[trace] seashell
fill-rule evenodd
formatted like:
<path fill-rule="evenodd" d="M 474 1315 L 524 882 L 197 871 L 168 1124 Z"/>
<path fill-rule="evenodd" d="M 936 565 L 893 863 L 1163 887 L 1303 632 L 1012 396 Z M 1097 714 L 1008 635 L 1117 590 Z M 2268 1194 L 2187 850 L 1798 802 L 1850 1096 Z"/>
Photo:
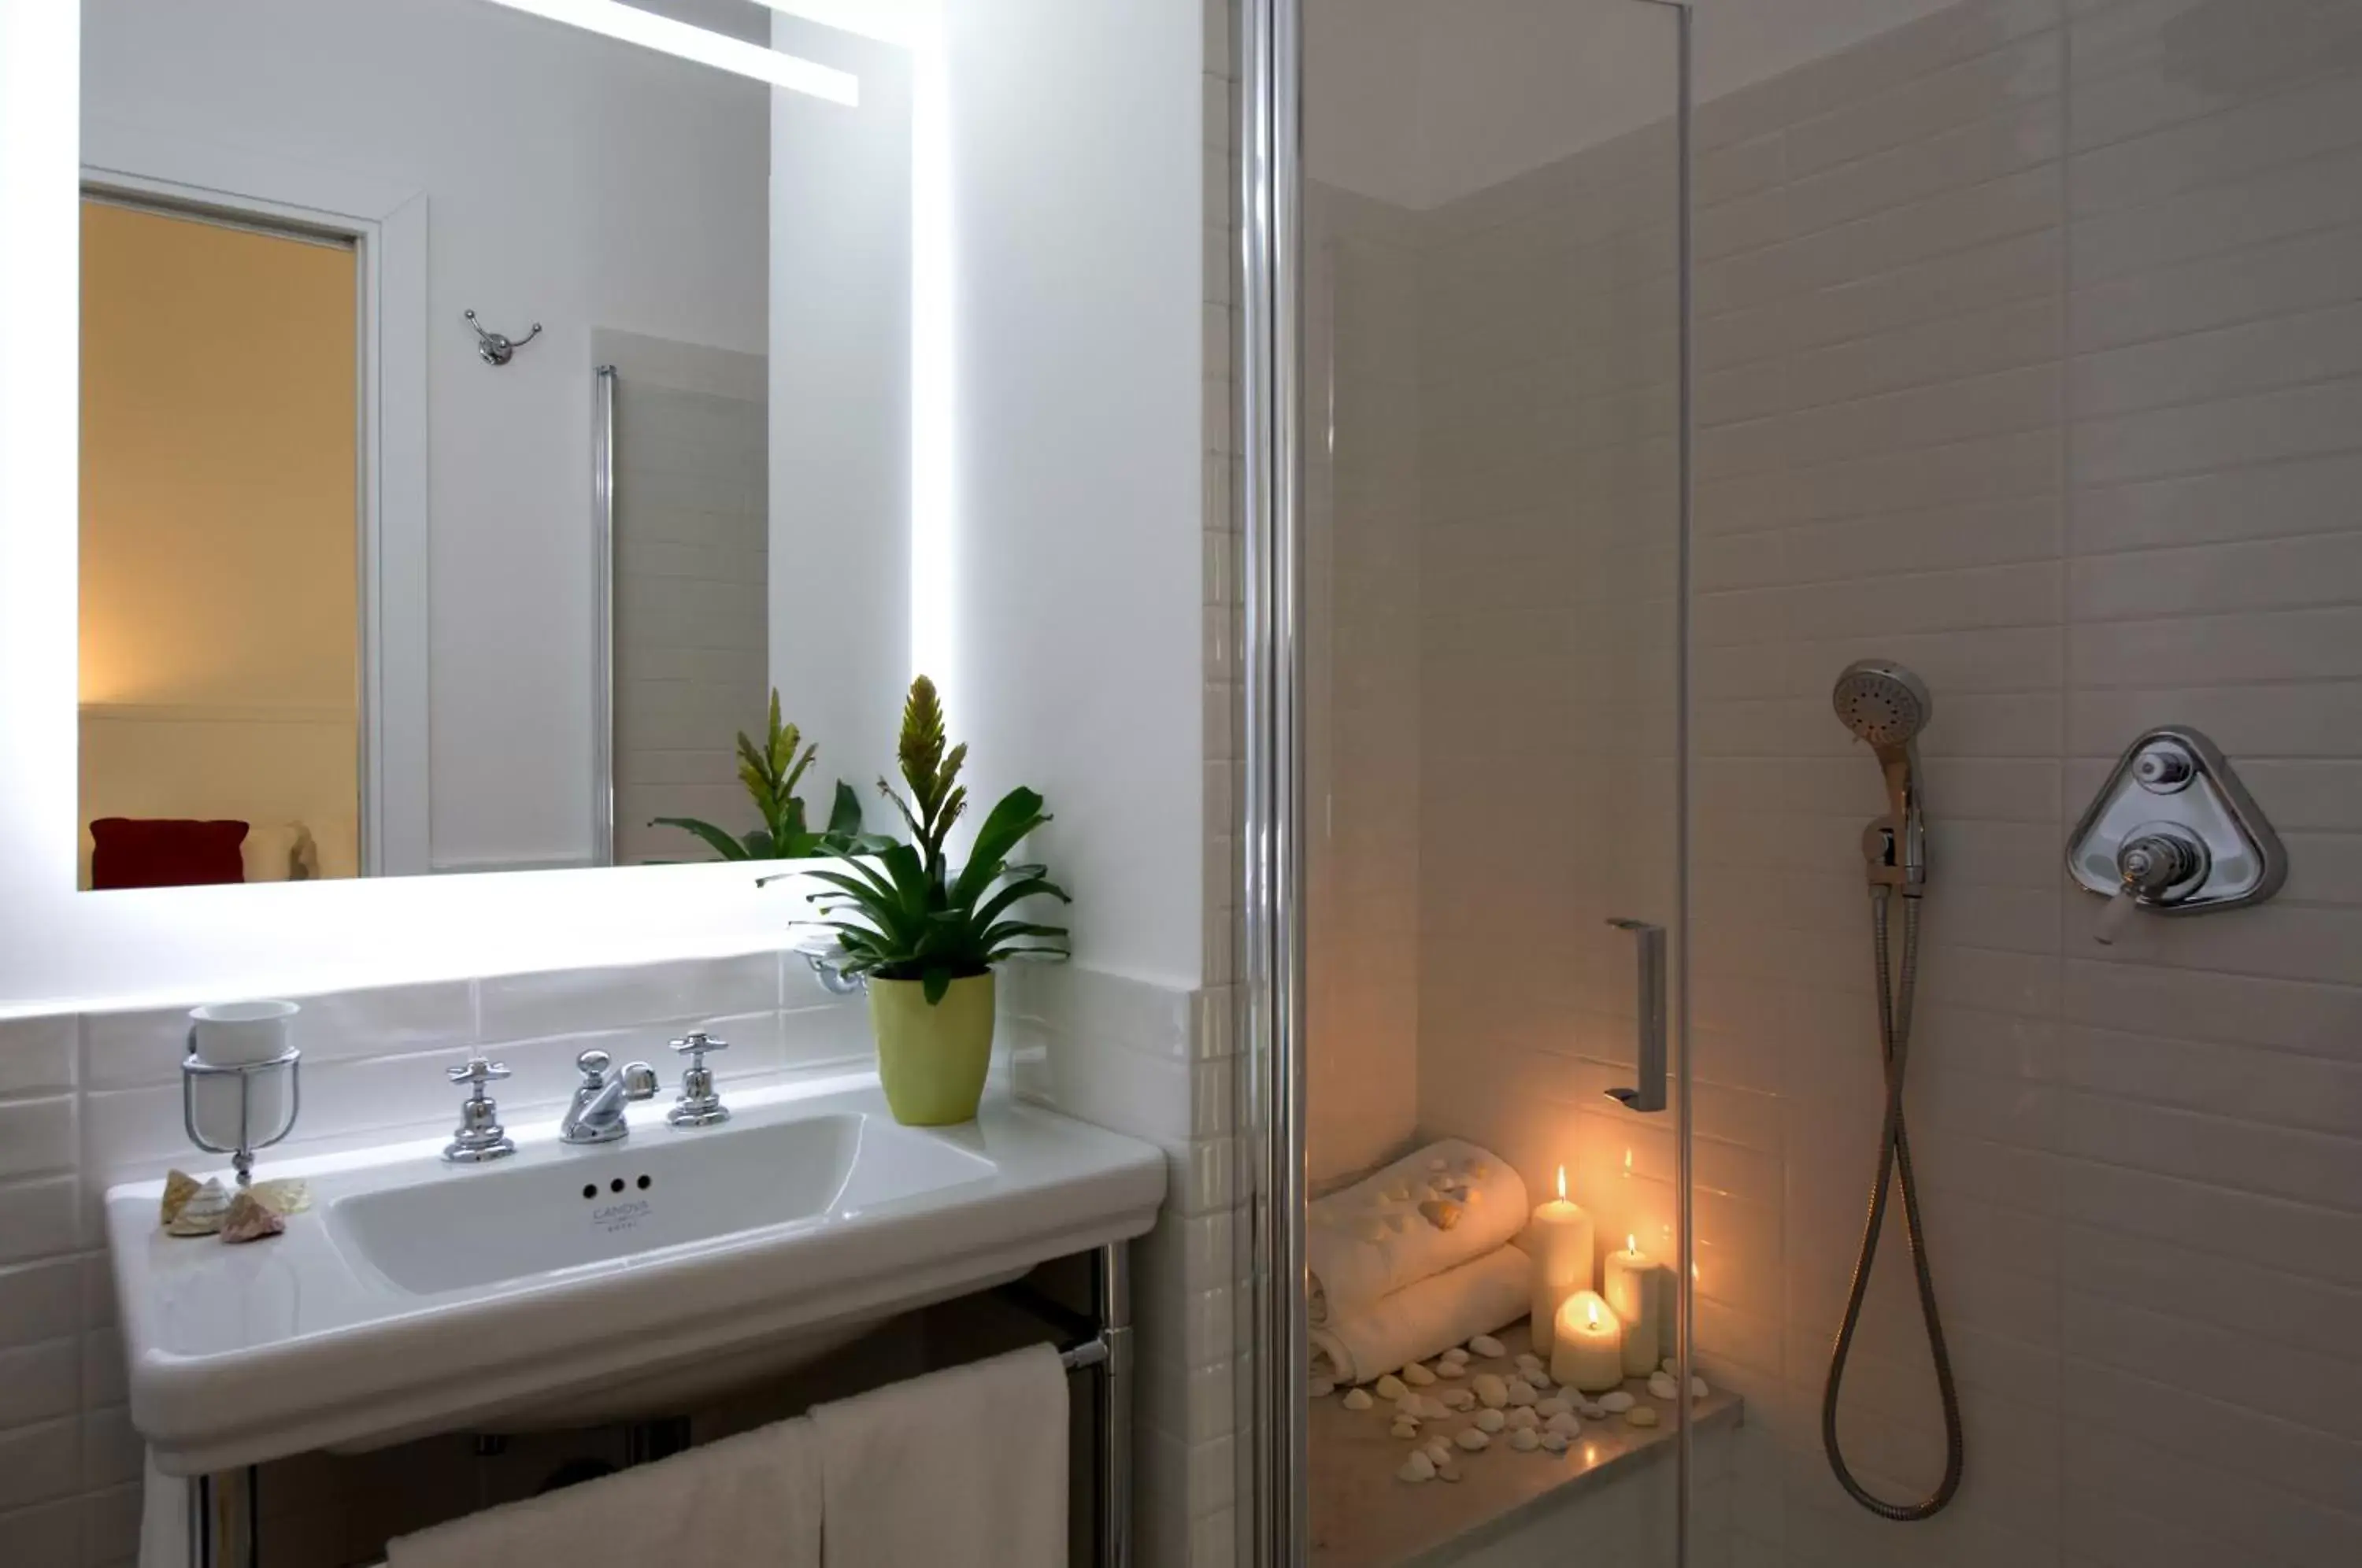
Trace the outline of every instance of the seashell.
<path fill-rule="evenodd" d="M 1467 1363 L 1463 1361 L 1451 1361 L 1447 1359 L 1438 1363 L 1435 1371 L 1436 1375 L 1448 1379 L 1459 1379 L 1467 1376 Z"/>
<path fill-rule="evenodd" d="M 1629 1410 L 1638 1403 L 1636 1397 L 1628 1391 L 1620 1388 L 1603 1395 L 1597 1402 L 1605 1413 L 1618 1413 Z"/>
<path fill-rule="evenodd" d="M 1564 1452 L 1569 1445 L 1569 1440 L 1565 1435 L 1553 1432 L 1546 1432 L 1541 1435 L 1540 1441 L 1541 1448 L 1546 1452 L 1555 1454 Z"/>
<path fill-rule="evenodd" d="M 1453 1441 L 1460 1449 L 1471 1452 L 1481 1452 L 1489 1447 L 1491 1440 L 1488 1434 L 1484 1430 L 1472 1427 L 1460 1431 Z"/>
<path fill-rule="evenodd" d="M 1343 1407 L 1349 1410 L 1361 1411 L 1372 1409 L 1375 1402 L 1369 1391 L 1359 1386 L 1348 1391 L 1342 1401 Z"/>
<path fill-rule="evenodd" d="M 1522 1377 L 1509 1380 L 1507 1389 L 1507 1402 L 1513 1406 L 1529 1406 L 1536 1403 L 1539 1397 L 1536 1390 Z"/>
<path fill-rule="evenodd" d="M 1418 1205 L 1419 1213 L 1436 1229 L 1448 1231 L 1456 1226 L 1462 1216 L 1462 1207 L 1457 1203 L 1442 1199 L 1430 1199 Z"/>
<path fill-rule="evenodd" d="M 1324 1398 L 1334 1393 L 1336 1385 L 1332 1380 L 1326 1378 L 1312 1378 L 1308 1384 L 1308 1392 L 1309 1397 L 1313 1399 Z"/>
<path fill-rule="evenodd" d="M 166 1176 L 160 1206 L 160 1225 L 169 1228 L 189 1201 L 201 1188 L 195 1179 L 180 1170 L 172 1168 Z"/>
<path fill-rule="evenodd" d="M 1407 1390 L 1403 1382 L 1392 1374 L 1380 1375 L 1374 1386 L 1375 1394 L 1379 1397 L 1393 1400 L 1400 1398 Z"/>
<path fill-rule="evenodd" d="M 1419 1484 L 1434 1478 L 1437 1473 L 1435 1464 L 1424 1452 L 1414 1452 L 1395 1473 L 1398 1479 L 1406 1483 Z"/>
<path fill-rule="evenodd" d="M 1498 1339 L 1489 1334 L 1478 1334 L 1468 1342 L 1468 1350 L 1475 1355 L 1490 1358 L 1498 1358 L 1505 1354 L 1507 1349 Z"/>
<path fill-rule="evenodd" d="M 1488 1408 L 1499 1408 L 1507 1403 L 1507 1390 L 1506 1381 L 1496 1375 L 1486 1373 L 1476 1375 L 1472 1381 L 1478 1401 Z"/>
<path fill-rule="evenodd" d="M 1574 1406 L 1574 1413 L 1585 1419 L 1597 1420 L 1605 1419 L 1609 1412 L 1604 1406 L 1596 1401 L 1585 1399 L 1579 1402 Z"/>
<path fill-rule="evenodd" d="M 1710 1391 L 1706 1383 L 1702 1377 L 1693 1376 L 1690 1381 L 1690 1392 L 1692 1399 L 1703 1399 L 1708 1397 Z"/>
<path fill-rule="evenodd" d="M 1513 1450 L 1529 1452 L 1538 1451 L 1540 1441 L 1539 1434 L 1532 1430 L 1521 1429 L 1514 1430 L 1509 1434 L 1508 1442 Z"/>
<path fill-rule="evenodd" d="M 1626 1423 L 1636 1428 L 1651 1428 L 1657 1426 L 1660 1419 L 1656 1408 L 1650 1406 L 1637 1406 L 1625 1413 Z"/>
<path fill-rule="evenodd" d="M 221 1235 L 224 1242 L 241 1243 L 253 1242 L 280 1234 L 285 1230 L 285 1220 L 277 1212 L 254 1198 L 250 1192 L 240 1192 L 231 1202 L 221 1227 Z"/>
<path fill-rule="evenodd" d="M 1441 1465 L 1450 1462 L 1451 1455 L 1451 1445 L 1440 1437 L 1429 1441 L 1423 1447 L 1422 1451 L 1434 1464 Z"/>
<path fill-rule="evenodd" d="M 1679 1386 L 1672 1377 L 1662 1372 L 1658 1372 L 1650 1375 L 1648 1380 L 1648 1391 L 1653 1397 L 1663 1400 L 1672 1400 L 1678 1397 Z"/>
<path fill-rule="evenodd" d="M 1571 1439 L 1580 1434 L 1582 1429 L 1580 1421 L 1572 1414 L 1562 1414 L 1551 1418 L 1544 1424 L 1542 1430 L 1567 1439 Z"/>
<path fill-rule="evenodd" d="M 1447 1412 L 1463 1411 L 1473 1408 L 1477 1402 L 1473 1393 L 1466 1387 L 1446 1388 L 1436 1399 Z"/>
<path fill-rule="evenodd" d="M 1422 1364 L 1413 1362 L 1401 1368 L 1398 1375 L 1406 1385 L 1418 1387 L 1431 1386 L 1436 1381 L 1436 1375 Z"/>
<path fill-rule="evenodd" d="M 1398 1418 L 1390 1428 L 1390 1435 L 1398 1439 L 1415 1439 L 1419 1429 L 1416 1421 Z"/>
<path fill-rule="evenodd" d="M 217 1179 L 208 1179 L 183 1201 L 179 1211 L 165 1228 L 170 1234 L 179 1237 L 192 1237 L 215 1234 L 220 1231 L 226 1218 L 230 1204 L 229 1197 Z"/>
<path fill-rule="evenodd" d="M 1473 1419 L 1475 1430 L 1487 1433 L 1497 1433 L 1506 1428 L 1506 1418 L 1501 1410 L 1489 1408 L 1478 1411 Z"/>
<path fill-rule="evenodd" d="M 1555 1415 L 1569 1413 L 1572 1408 L 1569 1401 L 1563 1397 L 1551 1397 L 1539 1402 L 1535 1408 L 1537 1415 L 1545 1420 Z"/>
<path fill-rule="evenodd" d="M 1521 1407 L 1507 1411 L 1507 1426 L 1514 1431 L 1537 1429 L 1540 1423 L 1534 1408 Z"/>
<path fill-rule="evenodd" d="M 292 1217 L 307 1211 L 313 1204 L 308 1183 L 297 1178 L 275 1178 L 253 1183 L 247 1190 L 262 1205 L 281 1217 Z"/>

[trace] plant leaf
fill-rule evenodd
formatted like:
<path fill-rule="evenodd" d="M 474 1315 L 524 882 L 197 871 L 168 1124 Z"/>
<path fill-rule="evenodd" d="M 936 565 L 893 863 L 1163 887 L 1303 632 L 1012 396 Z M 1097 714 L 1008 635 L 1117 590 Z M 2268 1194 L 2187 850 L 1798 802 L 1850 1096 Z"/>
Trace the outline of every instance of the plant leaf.
<path fill-rule="evenodd" d="M 649 826 L 663 825 L 679 828 L 693 834 L 712 848 L 723 861 L 735 861 L 753 858 L 746 846 L 723 828 L 697 819 L 682 817 L 659 817 L 651 820 Z"/>

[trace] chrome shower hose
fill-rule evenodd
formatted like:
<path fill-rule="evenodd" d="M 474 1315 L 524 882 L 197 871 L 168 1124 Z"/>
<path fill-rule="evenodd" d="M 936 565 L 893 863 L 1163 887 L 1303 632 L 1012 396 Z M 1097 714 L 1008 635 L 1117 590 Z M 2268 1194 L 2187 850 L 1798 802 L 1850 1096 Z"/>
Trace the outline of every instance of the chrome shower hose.
<path fill-rule="evenodd" d="M 1841 1486 L 1860 1506 L 1882 1518 L 1903 1523 L 1926 1519 L 1944 1509 L 1958 1490 L 1964 1465 L 1964 1443 L 1957 1386 L 1939 1316 L 1908 1143 L 1904 1107 L 1904 1091 L 1919 946 L 1919 900 L 1904 897 L 1900 977 L 1893 973 L 1890 941 L 1891 888 L 1871 889 L 1880 1031 L 1885 1085 L 1883 1126 L 1875 1182 L 1870 1199 L 1864 1233 L 1842 1320 L 1833 1346 L 1822 1408 L 1822 1437 L 1830 1466 Z M 1907 1242 L 1939 1391 L 1946 1440 L 1945 1469 L 1935 1492 L 1918 1502 L 1899 1505 L 1876 1496 L 1856 1479 L 1844 1456 L 1837 1429 L 1840 1389 L 1867 1293 L 1893 1186 L 1900 1187 Z"/>

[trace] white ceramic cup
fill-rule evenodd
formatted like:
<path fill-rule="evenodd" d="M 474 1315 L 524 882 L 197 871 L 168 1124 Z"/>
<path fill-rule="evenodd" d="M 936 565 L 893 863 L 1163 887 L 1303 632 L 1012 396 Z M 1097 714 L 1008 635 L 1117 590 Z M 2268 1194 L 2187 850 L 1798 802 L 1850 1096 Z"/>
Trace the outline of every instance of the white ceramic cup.
<path fill-rule="evenodd" d="M 191 1010 L 192 1047 L 198 1059 L 209 1066 L 232 1066 L 276 1060 L 292 1046 L 298 1004 L 283 999 L 205 1005 Z M 202 1075 L 194 1081 L 193 1104 L 197 1132 L 205 1143 L 233 1150 L 239 1142 L 240 1083 L 237 1075 Z M 281 1133 L 289 1112 L 290 1077 L 284 1071 L 250 1075 L 248 1133 L 257 1145 Z"/>

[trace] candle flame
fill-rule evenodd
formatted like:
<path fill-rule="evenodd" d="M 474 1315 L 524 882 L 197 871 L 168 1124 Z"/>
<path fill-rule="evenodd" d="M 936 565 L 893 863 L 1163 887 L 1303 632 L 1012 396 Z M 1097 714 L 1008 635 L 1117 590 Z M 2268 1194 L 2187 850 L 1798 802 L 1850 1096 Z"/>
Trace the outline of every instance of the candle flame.
<path fill-rule="evenodd" d="M 1636 1235 L 1628 1232 L 1627 1251 L 1637 1255 L 1639 1252 Z"/>
<path fill-rule="evenodd" d="M 1624 1172 L 1628 1176 L 1632 1173 L 1633 1164 L 1633 1153 L 1628 1147 L 1624 1153 L 1623 1161 Z"/>
<path fill-rule="evenodd" d="M 1601 1323 L 1598 1301 L 1595 1298 L 1585 1300 L 1584 1304 L 1587 1320 L 1587 1328 L 1596 1331 Z"/>
<path fill-rule="evenodd" d="M 1567 1193 L 1565 1169 L 1562 1164 L 1557 1167 L 1556 1180 L 1557 1195 L 1560 1200 L 1565 1200 Z"/>

